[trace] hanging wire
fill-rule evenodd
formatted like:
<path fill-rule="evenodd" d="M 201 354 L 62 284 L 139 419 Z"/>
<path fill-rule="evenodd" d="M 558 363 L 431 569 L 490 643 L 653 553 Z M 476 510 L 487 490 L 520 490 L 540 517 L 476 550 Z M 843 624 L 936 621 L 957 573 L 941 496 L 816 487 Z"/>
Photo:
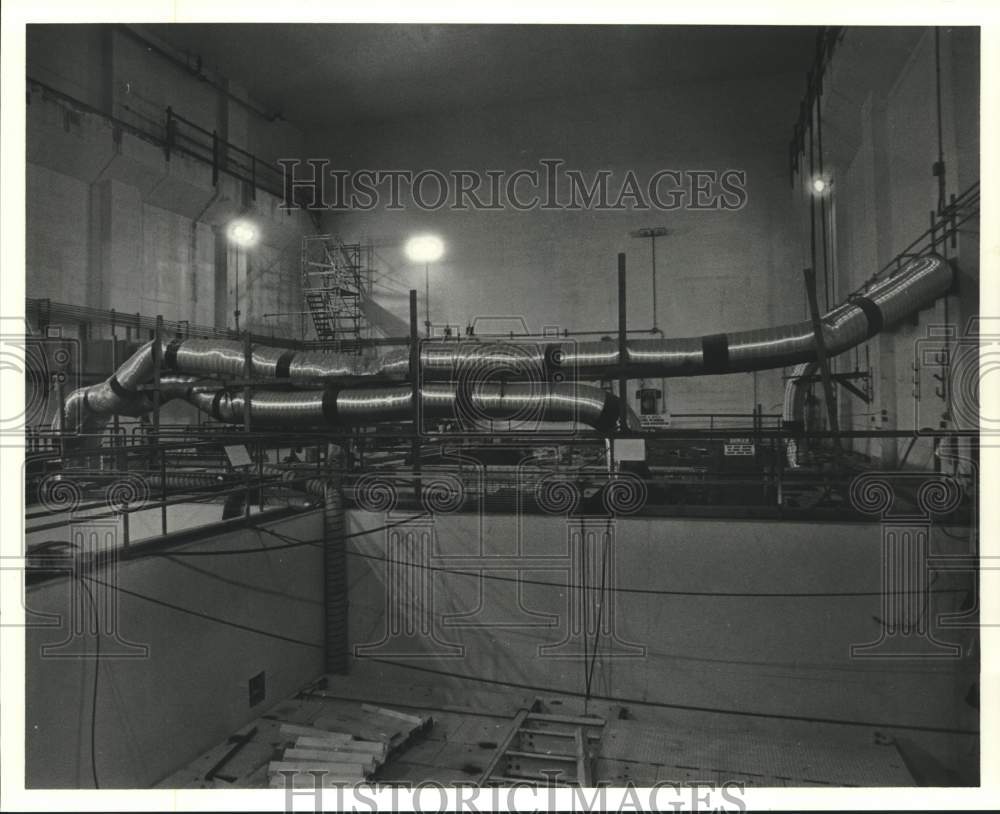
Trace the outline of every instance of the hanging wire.
<path fill-rule="evenodd" d="M 101 640 L 100 619 L 97 604 L 92 592 L 85 580 L 81 577 L 77 579 L 87 595 L 93 619 L 95 648 L 94 653 L 94 671 L 91 704 L 90 739 L 90 747 L 91 769 L 93 784 L 95 789 L 100 789 L 97 767 L 96 742 L 97 707 L 101 660 Z"/>
<path fill-rule="evenodd" d="M 944 158 L 941 71 L 940 27 L 934 28 L 935 68 L 936 129 L 937 133 L 937 162 L 933 168 L 938 190 L 937 215 L 941 216 L 945 212 L 946 186 L 946 166 Z M 946 329 L 944 334 L 945 362 L 941 371 L 941 386 L 944 398 L 944 413 L 942 417 L 942 423 L 950 422 L 952 418 L 952 396 L 950 380 L 950 365 L 952 356 L 950 331 L 951 325 L 949 297 L 947 293 L 942 299 L 943 305 L 943 317 Z M 941 246 L 942 256 L 948 261 L 948 229 L 946 220 L 942 235 Z M 932 235 L 932 249 L 936 250 L 937 246 Z"/>

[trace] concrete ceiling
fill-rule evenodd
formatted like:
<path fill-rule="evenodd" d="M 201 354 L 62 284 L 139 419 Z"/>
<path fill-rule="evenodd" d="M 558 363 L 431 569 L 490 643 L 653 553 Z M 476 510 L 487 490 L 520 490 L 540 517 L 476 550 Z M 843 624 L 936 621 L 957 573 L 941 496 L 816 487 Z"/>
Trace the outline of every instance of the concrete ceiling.
<path fill-rule="evenodd" d="M 348 123 L 552 98 L 649 89 L 687 82 L 796 72 L 804 75 L 811 62 L 816 28 L 796 27 L 359 24 L 176 24 L 147 26 L 145 30 L 187 54 L 201 56 L 203 67 L 243 84 L 259 104 L 303 128 L 333 128 Z"/>

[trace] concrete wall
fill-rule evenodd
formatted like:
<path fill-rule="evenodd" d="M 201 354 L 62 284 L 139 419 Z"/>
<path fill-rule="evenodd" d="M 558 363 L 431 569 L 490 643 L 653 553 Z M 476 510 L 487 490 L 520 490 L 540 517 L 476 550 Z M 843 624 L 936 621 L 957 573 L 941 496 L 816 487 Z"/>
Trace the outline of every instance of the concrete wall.
<path fill-rule="evenodd" d="M 541 159 L 563 159 L 565 170 L 580 170 L 588 180 L 598 170 L 612 171 L 612 201 L 630 169 L 643 185 L 657 170 L 745 170 L 748 204 L 737 211 L 554 210 L 424 211 L 411 206 L 401 211 L 374 210 L 330 214 L 329 228 L 349 240 L 371 239 L 381 274 L 374 289 L 382 304 L 406 319 L 405 288 L 418 288 L 423 312 L 424 267 L 406 260 L 401 247 L 409 235 L 423 230 L 439 233 L 447 245 L 445 257 L 430 268 L 431 320 L 463 327 L 468 321 L 484 317 L 521 317 L 529 330 L 539 332 L 546 326 L 583 331 L 615 331 L 617 324 L 616 253 L 628 253 L 628 317 L 632 328 L 652 327 L 650 241 L 629 238 L 630 230 L 665 225 L 673 234 L 657 241 L 657 318 L 667 337 L 768 326 L 799 317 L 801 310 L 800 253 L 784 149 L 802 85 L 798 75 L 677 85 L 665 82 L 662 90 L 525 103 L 514 100 L 502 107 L 479 109 L 473 99 L 463 111 L 403 118 L 361 125 L 337 138 L 338 149 L 331 155 L 327 142 L 315 139 L 312 154 L 331 157 L 333 167 L 485 172 L 492 170 L 540 169 Z M 702 410 L 751 412 L 755 382 L 749 373 L 730 376 L 668 382 L 668 408 L 675 412 Z M 759 400 L 770 410 L 780 402 L 780 371 L 759 375 Z M 524 330 L 508 318 L 478 329 Z M 570 196 L 565 177 L 557 188 L 562 201 Z M 433 199 L 436 185 L 429 181 L 426 194 Z"/>
<path fill-rule="evenodd" d="M 28 30 L 28 75 L 98 111 L 94 113 L 33 86 L 28 107 L 27 229 L 27 296 L 233 328 L 240 309 L 240 328 L 286 336 L 299 334 L 299 319 L 263 315 L 301 310 L 297 245 L 302 235 L 316 228 L 303 212 L 282 212 L 279 199 L 242 182 L 223 173 L 214 185 L 210 166 L 174 152 L 168 161 L 163 145 L 167 106 L 209 131 L 259 155 L 262 164 L 301 151 L 301 134 L 286 123 L 268 123 L 211 85 L 199 81 L 112 26 L 31 26 Z M 231 246 L 225 235 L 226 226 L 238 216 L 254 221 L 261 236 L 257 245 L 247 249 Z M 109 121 L 101 113 L 138 128 L 148 139 Z M 240 88 L 226 81 L 227 92 L 240 95 Z"/>
<path fill-rule="evenodd" d="M 749 203 L 738 212 L 530 211 L 463 212 L 406 210 L 334 213 L 327 218 L 331 229 L 350 239 L 371 239 L 378 253 L 377 297 L 399 316 L 406 317 L 405 288 L 417 288 L 423 301 L 424 268 L 407 260 L 401 250 L 406 237 L 418 231 L 435 231 L 447 242 L 447 255 L 431 267 L 431 320 L 460 326 L 481 316 L 520 316 L 534 332 L 548 325 L 581 330 L 613 330 L 616 325 L 615 253 L 627 250 L 629 265 L 629 322 L 634 328 L 651 325 L 650 244 L 627 237 L 630 229 L 665 224 L 674 233 L 657 244 L 659 326 L 671 337 L 774 325 L 808 316 L 800 269 L 809 265 L 807 175 L 793 189 L 787 175 L 787 145 L 805 81 L 798 75 L 670 86 L 659 91 L 477 108 L 474 99 L 463 111 L 370 122 L 336 135 L 337 151 L 328 150 L 334 134 L 311 140 L 310 155 L 329 156 L 337 169 L 535 170 L 542 158 L 563 158 L 568 169 L 609 169 L 619 178 L 630 168 L 643 178 L 660 168 L 746 168 Z M 937 156 L 932 29 L 849 28 L 829 67 L 822 104 L 825 168 L 835 181 L 828 205 L 830 237 L 829 280 L 819 261 L 819 284 L 830 288 L 833 305 L 926 230 L 937 193 L 931 167 Z M 914 347 L 931 325 L 952 322 L 961 331 L 978 306 L 978 243 L 975 234 L 961 237 L 960 292 L 862 349 L 836 360 L 837 369 L 870 371 L 876 398 L 868 406 L 842 390 L 838 400 L 845 428 L 890 429 L 939 425 L 944 407 L 929 369 L 914 383 Z M 958 193 L 978 177 L 978 33 L 973 29 L 944 29 L 941 34 L 944 144 L 948 193 Z M 674 411 L 748 411 L 756 401 L 767 411 L 780 411 L 781 371 L 667 381 L 667 408 Z M 858 450 L 894 463 L 902 452 L 893 442 L 857 442 Z M 931 465 L 929 443 L 913 449 L 908 463 L 922 468 Z"/>
<path fill-rule="evenodd" d="M 96 763 L 101 788 L 141 788 L 151 786 L 323 672 L 322 648 L 323 626 L 321 549 L 307 546 L 271 554 L 214 557 L 152 556 L 118 563 L 115 582 L 123 591 L 114 593 L 88 582 L 99 605 L 102 629 L 96 712 Z M 92 611 L 78 581 L 67 577 L 28 588 L 25 607 L 32 614 L 57 614 L 62 621 L 55 627 L 28 627 L 26 641 L 26 785 L 30 788 L 92 788 L 90 740 L 95 638 L 87 632 L 66 641 L 75 622 L 90 628 Z M 272 537 L 246 531 L 236 531 L 177 547 L 176 553 L 275 545 Z M 317 539 L 322 533 L 321 515 L 313 513 L 265 525 L 296 539 Z M 124 591 L 151 597 L 183 608 L 304 642 L 300 644 L 264 636 L 145 601 Z M 250 708 L 247 681 L 262 671 L 266 674 L 266 699 Z M 120 641 L 149 646 L 144 658 L 134 647 Z M 93 575 L 111 582 L 108 569 Z M 112 624 L 111 608 L 117 615 L 117 625 Z"/>
<path fill-rule="evenodd" d="M 642 701 L 699 710 L 729 710 L 717 719 L 732 725 L 770 720 L 780 732 L 784 715 L 816 721 L 870 722 L 867 730 L 898 731 L 952 769 L 975 765 L 976 737 L 904 729 L 908 727 L 977 731 L 979 713 L 964 701 L 979 672 L 974 629 L 940 629 L 936 615 L 959 608 L 963 592 L 936 594 L 927 610 L 935 636 L 961 646 L 961 658 L 852 658 L 851 646 L 877 641 L 887 615 L 881 604 L 881 526 L 874 524 L 774 522 L 620 518 L 614 524 L 605 585 L 654 593 L 616 593 L 604 604 L 591 692 L 629 704 Z M 349 545 L 363 556 L 349 556 L 351 640 L 357 656 L 443 671 L 440 681 L 449 687 L 447 675 L 464 675 L 536 688 L 584 692 L 585 652 L 594 653 L 594 609 L 587 645 L 573 626 L 575 593 L 564 585 L 581 582 L 578 551 L 569 544 L 572 527 L 563 517 L 438 515 L 429 526 L 413 525 L 350 540 Z M 407 585 L 405 596 L 387 589 L 386 553 L 439 570 L 417 570 L 394 586 Z M 589 546 L 589 586 L 601 585 L 603 520 Z M 348 532 L 383 526 L 387 517 L 356 511 L 349 513 Z M 930 546 L 933 553 L 966 552 L 965 544 L 935 533 Z M 426 559 L 419 559 L 414 538 L 389 536 L 400 531 L 431 534 Z M 941 574 L 934 589 L 954 588 L 966 584 Z M 407 624 L 417 631 L 426 617 L 429 630 L 408 639 Z M 788 722 L 785 734 L 801 732 L 802 723 Z"/>
<path fill-rule="evenodd" d="M 885 265 L 930 226 L 930 211 L 937 207 L 937 180 L 931 173 L 938 151 L 935 100 L 935 42 L 932 28 L 882 29 L 850 28 L 834 56 L 823 102 L 823 118 L 826 165 L 833 182 L 830 208 L 832 283 L 840 296 L 856 289 L 877 269 Z M 870 359 L 874 400 L 869 406 L 842 390 L 838 402 L 843 426 L 856 429 L 897 429 L 946 426 L 965 428 L 951 416 L 934 375 L 942 371 L 924 359 L 920 343 L 927 344 L 931 332 L 949 324 L 961 338 L 969 320 L 978 310 L 978 236 L 967 231 L 961 235 L 958 247 L 946 247 L 956 263 L 959 283 L 954 292 L 914 318 L 871 340 L 859 354 L 862 371 Z M 944 28 L 941 32 L 942 131 L 947 195 L 960 193 L 979 178 L 979 30 Z M 857 448 L 894 465 L 905 451 L 892 441 L 858 441 Z M 923 441 L 912 448 L 906 465 L 921 468 L 933 467 L 932 444 Z M 855 369 L 855 355 L 849 352 L 835 361 L 841 372 Z M 965 225 L 976 229 L 977 220 Z"/>

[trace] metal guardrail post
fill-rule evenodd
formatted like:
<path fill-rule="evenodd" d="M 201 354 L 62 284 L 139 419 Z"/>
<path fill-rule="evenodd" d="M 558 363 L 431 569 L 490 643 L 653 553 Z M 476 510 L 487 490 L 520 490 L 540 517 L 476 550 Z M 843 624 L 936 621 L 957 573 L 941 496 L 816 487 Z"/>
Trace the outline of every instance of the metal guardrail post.
<path fill-rule="evenodd" d="M 244 394 L 243 415 L 244 431 L 248 436 L 251 432 L 251 404 L 252 390 L 251 386 L 252 372 L 252 352 L 251 335 L 248 330 L 244 338 Z M 251 486 L 251 469 L 247 466 L 246 475 L 245 516 L 249 519 L 252 493 Z"/>
<path fill-rule="evenodd" d="M 620 417 L 620 430 L 624 431 L 628 429 L 627 422 L 628 411 L 626 367 L 628 362 L 627 335 L 626 267 L 626 254 L 620 252 L 617 256 L 618 276 L 618 346 Z"/>
<path fill-rule="evenodd" d="M 803 270 L 816 346 L 817 358 L 820 367 L 827 412 L 831 431 L 834 435 L 834 445 L 836 449 L 840 449 L 839 427 L 838 423 L 836 402 L 827 354 L 823 328 L 818 306 L 816 289 L 815 272 L 811 267 Z"/>
<path fill-rule="evenodd" d="M 113 425 L 113 439 L 112 446 L 116 451 L 114 458 L 116 467 L 123 470 L 126 469 L 127 460 L 125 455 L 118 449 L 123 446 L 120 435 L 120 421 L 118 413 L 116 411 L 113 415 L 112 427 Z M 112 308 L 111 313 L 112 364 L 112 369 L 117 370 L 119 363 L 118 354 L 117 321 L 116 312 Z"/>
<path fill-rule="evenodd" d="M 154 455 L 158 457 L 161 481 L 161 522 L 162 534 L 166 536 L 168 523 L 167 514 L 167 490 L 165 453 L 160 447 L 160 425 L 162 354 L 162 340 L 163 320 L 162 315 L 157 315 L 153 346 L 153 374 L 154 380 L 153 403 L 153 435 Z"/>
<path fill-rule="evenodd" d="M 417 313 L 417 292 L 414 288 L 409 290 L 409 326 L 410 336 L 409 373 L 411 385 L 411 401 L 413 413 L 411 452 L 414 477 L 414 495 L 419 503 L 422 490 L 419 435 L 420 431 L 420 420 L 419 343 Z"/>

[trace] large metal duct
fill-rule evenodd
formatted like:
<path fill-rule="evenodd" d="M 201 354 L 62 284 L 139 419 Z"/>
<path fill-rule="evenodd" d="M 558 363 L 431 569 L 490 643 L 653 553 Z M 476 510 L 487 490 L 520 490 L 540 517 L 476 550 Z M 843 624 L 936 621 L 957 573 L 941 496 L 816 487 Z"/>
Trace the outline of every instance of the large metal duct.
<path fill-rule="evenodd" d="M 620 402 L 616 396 L 599 388 L 572 383 L 544 385 L 528 383 L 482 383 L 466 389 L 452 383 L 428 383 L 419 388 L 421 420 L 457 419 L 471 423 L 478 421 L 510 421 L 523 427 L 534 427 L 543 422 L 579 422 L 603 432 L 612 430 L 619 416 Z M 409 386 L 392 387 L 258 392 L 250 395 L 251 426 L 301 428 L 339 427 L 410 420 L 413 416 L 412 392 Z M 228 423 L 243 423 L 245 398 L 241 391 L 213 390 L 191 389 L 185 398 L 216 419 Z"/>
<path fill-rule="evenodd" d="M 154 407 L 150 393 L 138 389 L 144 382 L 143 378 L 147 373 L 146 364 L 151 358 L 152 343 L 147 343 L 107 380 L 91 386 L 76 389 L 66 398 L 62 410 L 56 412 L 51 426 L 55 430 L 63 429 L 61 421 L 65 417 L 65 431 L 78 431 L 99 430 L 112 415 L 132 416 L 136 417 L 150 413 Z M 209 382 L 192 376 L 164 375 L 160 382 L 160 394 L 161 404 L 176 398 L 186 398 L 195 386 L 209 386 L 218 387 L 218 382 Z M 152 376 L 151 363 L 147 375 Z"/>
<path fill-rule="evenodd" d="M 805 429 L 805 402 L 809 387 L 809 380 L 815 375 L 818 368 L 818 363 L 809 362 L 800 364 L 794 367 L 786 383 L 783 403 L 782 420 L 782 426 L 788 429 L 800 431 Z"/>
<path fill-rule="evenodd" d="M 557 416 L 572 415 L 596 427 L 605 401 L 578 388 L 568 393 L 560 383 L 567 379 L 594 380 L 620 376 L 617 342 L 556 342 L 531 346 L 505 343 L 426 341 L 420 349 L 421 409 L 428 418 L 455 416 L 457 406 L 484 409 L 488 417 L 506 418 L 512 407 L 539 408 L 556 420 L 573 420 Z M 811 321 L 777 327 L 688 338 L 630 340 L 627 344 L 626 376 L 630 378 L 707 375 L 768 369 L 816 361 L 816 342 Z M 833 309 L 821 319 L 827 354 L 838 355 L 946 294 L 952 283 L 952 269 L 942 257 L 931 255 L 911 260 L 905 267 Z M 258 378 L 327 385 L 346 384 L 360 379 L 373 382 L 406 380 L 410 368 L 407 348 L 374 358 L 320 351 L 293 351 L 259 345 L 251 349 L 252 375 Z M 149 342 L 103 383 L 73 393 L 67 401 L 68 412 L 135 415 L 148 411 L 148 397 L 136 390 L 153 376 L 153 346 Z M 245 349 L 241 342 L 218 340 L 162 340 L 163 370 L 192 375 L 243 376 Z M 405 420 L 412 415 L 408 387 L 370 390 L 340 390 L 336 397 L 337 424 Z M 327 422 L 322 411 L 323 393 L 257 393 L 251 406 L 257 422 Z M 242 410 L 242 396 L 232 395 L 214 406 L 235 421 Z M 459 382 L 436 390 L 431 382 Z M 527 389 L 502 382 L 529 382 Z M 197 402 L 204 409 L 205 396 L 199 395 Z"/>
<path fill-rule="evenodd" d="M 423 342 L 419 362 L 422 381 L 482 380 L 486 378 L 528 381 L 595 380 L 618 375 L 619 354 L 617 342 L 559 342 L 531 344 L 448 340 Z M 816 360 L 816 341 L 810 320 L 772 328 L 675 339 L 632 339 L 627 344 L 627 370 L 629 378 L 687 376 L 752 371 L 781 367 Z M 945 294 L 952 284 L 952 269 L 942 257 L 930 255 L 913 260 L 897 273 L 873 285 L 865 294 L 854 296 L 822 317 L 824 338 L 828 355 L 838 355 Z M 322 351 L 294 351 L 257 345 L 251 352 L 253 375 L 264 378 L 331 381 L 363 379 L 402 381 L 408 377 L 408 349 L 397 350 L 376 358 Z M 244 349 L 240 341 L 176 340 L 163 343 L 164 368 L 188 374 L 240 376 L 244 368 Z M 152 354 L 146 347 L 139 354 Z"/>

